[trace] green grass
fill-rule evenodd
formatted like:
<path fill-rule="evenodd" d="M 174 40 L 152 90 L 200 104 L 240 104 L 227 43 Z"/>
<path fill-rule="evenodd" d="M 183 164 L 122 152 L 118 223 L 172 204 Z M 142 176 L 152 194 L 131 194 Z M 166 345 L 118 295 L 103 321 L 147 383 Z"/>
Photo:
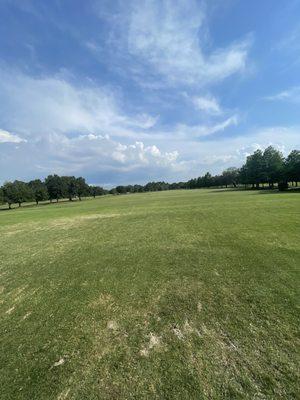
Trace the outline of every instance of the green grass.
<path fill-rule="evenodd" d="M 0 212 L 0 316 L 0 399 L 61 399 L 299 399 L 299 341 L 298 336 L 299 312 L 300 220 L 300 196 L 296 193 L 271 194 L 259 192 L 196 190 L 101 197 L 95 200 L 47 205 Z"/>

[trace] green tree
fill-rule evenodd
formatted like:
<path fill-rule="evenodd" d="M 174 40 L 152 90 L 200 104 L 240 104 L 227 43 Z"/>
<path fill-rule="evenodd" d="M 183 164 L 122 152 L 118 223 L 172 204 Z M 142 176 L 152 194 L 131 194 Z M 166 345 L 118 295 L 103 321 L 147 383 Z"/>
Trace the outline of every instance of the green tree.
<path fill-rule="evenodd" d="M 4 184 L 3 189 L 3 194 L 4 200 L 7 204 L 8 203 L 10 209 L 13 203 L 18 203 L 19 207 L 21 207 L 21 204 L 26 201 L 32 200 L 33 196 L 33 194 L 30 188 L 26 183 L 21 181 L 16 180 L 13 182 L 8 182 Z"/>
<path fill-rule="evenodd" d="M 69 201 L 72 201 L 73 199 L 77 194 L 77 187 L 76 178 L 73 176 L 62 176 L 61 178 L 60 176 L 61 184 L 62 197 L 68 197 Z"/>
<path fill-rule="evenodd" d="M 76 188 L 78 197 L 81 202 L 81 196 L 87 196 L 89 193 L 89 187 L 84 178 L 80 177 L 76 179 Z"/>
<path fill-rule="evenodd" d="M 4 198 L 3 189 L 4 188 L 0 187 L 0 204 L 3 204 L 4 202 Z"/>
<path fill-rule="evenodd" d="M 15 197 L 15 188 L 12 182 L 5 182 L 2 188 L 3 195 L 3 199 L 4 203 L 7 203 L 9 207 L 9 209 L 11 209 L 11 205 L 14 203 Z"/>
<path fill-rule="evenodd" d="M 127 186 L 118 185 L 120 186 L 118 186 L 115 188 L 117 193 L 120 194 L 125 194 L 127 192 L 126 187 Z"/>
<path fill-rule="evenodd" d="M 297 184 L 300 180 L 300 151 L 298 150 L 293 150 L 288 156 L 286 159 L 285 164 L 285 176 L 287 180 L 287 181 L 291 182 L 295 182 L 295 183 L 297 187 Z"/>
<path fill-rule="evenodd" d="M 42 201 L 48 200 L 49 196 L 46 185 L 39 179 L 37 179 L 29 182 L 28 185 L 32 192 L 37 205 L 38 205 L 39 202 Z"/>
<path fill-rule="evenodd" d="M 245 182 L 243 183 L 250 183 L 254 188 L 254 184 L 258 189 L 260 182 L 261 184 L 264 180 L 264 160 L 262 151 L 258 148 L 253 154 L 248 156 L 242 172 Z"/>
<path fill-rule="evenodd" d="M 204 187 L 208 187 L 212 186 L 212 176 L 208 171 L 203 177 L 203 185 Z"/>
<path fill-rule="evenodd" d="M 226 186 L 226 189 L 230 184 L 233 185 L 235 188 L 237 185 L 239 176 L 239 172 L 238 168 L 234 167 L 230 167 L 223 171 L 222 176 L 220 180 L 222 183 L 222 184 Z"/>
<path fill-rule="evenodd" d="M 265 149 L 263 156 L 263 173 L 264 181 L 268 182 L 269 186 L 273 188 L 274 184 L 279 182 L 282 180 L 284 171 L 284 159 L 282 153 L 271 146 L 270 146 Z"/>
<path fill-rule="evenodd" d="M 101 196 L 105 194 L 106 194 L 106 192 L 102 187 L 98 186 L 90 186 L 89 189 L 90 194 L 95 198 L 97 196 Z"/>
<path fill-rule="evenodd" d="M 52 203 L 52 200 L 56 199 L 58 203 L 59 199 L 63 197 L 64 187 L 62 179 L 58 175 L 54 174 L 56 175 L 49 175 L 45 180 L 45 185 L 46 185 L 50 200 Z"/>

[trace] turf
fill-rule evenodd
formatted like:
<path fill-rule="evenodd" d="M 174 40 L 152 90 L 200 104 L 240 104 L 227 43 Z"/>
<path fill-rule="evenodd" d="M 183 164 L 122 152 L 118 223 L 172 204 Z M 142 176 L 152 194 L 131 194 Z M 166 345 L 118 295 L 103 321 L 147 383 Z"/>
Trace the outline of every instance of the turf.
<path fill-rule="evenodd" d="M 300 195 L 295 193 L 275 194 L 241 191 L 194 190 L 103 197 L 93 200 L 40 206 L 0 212 L 0 300 L 0 345 L 0 399 L 89 399 L 299 399 L 299 335 Z"/>

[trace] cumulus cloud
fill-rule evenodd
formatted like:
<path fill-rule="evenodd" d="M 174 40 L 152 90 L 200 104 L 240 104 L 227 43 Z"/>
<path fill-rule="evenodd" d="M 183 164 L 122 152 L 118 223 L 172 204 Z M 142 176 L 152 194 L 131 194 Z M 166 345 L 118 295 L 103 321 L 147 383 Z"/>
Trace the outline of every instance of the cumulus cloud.
<path fill-rule="evenodd" d="M 120 165 L 125 164 L 131 168 L 137 168 L 144 164 L 149 166 L 154 165 L 172 166 L 176 161 L 179 155 L 177 151 L 167 152 L 163 152 L 155 145 L 146 145 L 140 141 L 128 144 L 123 144 L 113 139 L 107 135 L 103 136 L 101 135 L 90 134 L 86 135 L 82 135 L 76 138 L 69 139 L 65 142 L 66 146 L 70 148 L 73 146 L 80 147 L 81 150 L 84 149 L 84 154 L 95 156 L 96 154 L 103 159 L 103 157 L 106 158 L 107 163 L 111 159 L 118 162 Z"/>
<path fill-rule="evenodd" d="M 14 163 L 14 168 L 21 163 L 28 163 L 26 167 L 22 166 L 23 170 L 34 171 L 47 174 L 53 172 L 79 174 L 102 170 L 118 171 L 135 170 L 140 168 L 172 170 L 177 162 L 178 153 L 174 150 L 170 151 L 164 151 L 156 145 L 154 139 L 146 131 L 153 130 L 159 119 L 159 115 L 151 115 L 143 111 L 134 113 L 126 112 L 120 94 L 112 88 L 97 86 L 91 82 L 84 82 L 79 86 L 62 76 L 53 76 L 33 77 L 16 70 L 12 71 L 0 67 L 0 101 L 2 105 L 0 112 L 0 120 L 8 127 L 9 131 L 0 130 L 0 143 L 19 143 L 24 142 L 23 149 L 18 149 L 18 156 L 2 149 L 1 159 L 8 165 Z M 26 156 L 30 153 L 30 159 Z M 145 137 L 148 142 L 144 142 Z"/>

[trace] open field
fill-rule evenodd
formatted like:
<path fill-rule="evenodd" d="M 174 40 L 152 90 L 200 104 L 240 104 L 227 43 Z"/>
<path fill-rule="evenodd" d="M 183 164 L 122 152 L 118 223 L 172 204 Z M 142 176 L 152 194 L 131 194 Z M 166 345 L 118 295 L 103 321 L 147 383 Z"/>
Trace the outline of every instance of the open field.
<path fill-rule="evenodd" d="M 47 205 L 0 212 L 1 243 L 0 248 L 0 346 L 0 399 L 77 399 L 299 399 L 299 335 L 300 198 L 298 193 L 276 193 L 206 190 L 194 190 L 102 197 L 95 200 Z"/>

